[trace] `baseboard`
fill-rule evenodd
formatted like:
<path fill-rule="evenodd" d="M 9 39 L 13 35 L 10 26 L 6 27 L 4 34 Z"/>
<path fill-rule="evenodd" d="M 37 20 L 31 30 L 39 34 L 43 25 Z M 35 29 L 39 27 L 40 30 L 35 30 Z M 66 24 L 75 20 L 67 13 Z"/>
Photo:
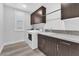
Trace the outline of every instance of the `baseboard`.
<path fill-rule="evenodd" d="M 20 40 L 18 41 L 6 43 L 3 45 L 6 46 L 12 44 L 13 44 L 25 41 L 26 40 Z"/>
<path fill-rule="evenodd" d="M 20 42 L 24 42 L 26 40 L 21 40 L 13 42 L 5 43 L 1 46 L 0 47 L 0 53 L 1 53 L 4 47 L 9 45 L 12 44 L 19 43 Z"/>
<path fill-rule="evenodd" d="M 1 46 L 0 47 L 0 55 L 4 47 L 4 45 L 3 45 Z"/>

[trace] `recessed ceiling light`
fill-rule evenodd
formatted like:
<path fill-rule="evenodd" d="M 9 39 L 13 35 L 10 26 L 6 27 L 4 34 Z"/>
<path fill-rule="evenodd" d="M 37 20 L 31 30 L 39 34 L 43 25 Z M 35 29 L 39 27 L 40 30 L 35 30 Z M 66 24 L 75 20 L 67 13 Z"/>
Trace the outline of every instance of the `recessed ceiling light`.
<path fill-rule="evenodd" d="M 23 8 L 27 8 L 27 5 L 23 4 L 22 5 Z"/>

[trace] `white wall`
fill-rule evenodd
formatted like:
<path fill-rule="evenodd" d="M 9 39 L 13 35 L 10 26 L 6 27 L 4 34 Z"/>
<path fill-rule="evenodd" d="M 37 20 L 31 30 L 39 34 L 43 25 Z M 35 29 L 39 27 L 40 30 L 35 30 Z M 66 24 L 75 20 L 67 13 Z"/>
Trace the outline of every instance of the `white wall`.
<path fill-rule="evenodd" d="M 0 53 L 3 45 L 3 4 L 0 4 Z"/>
<path fill-rule="evenodd" d="M 46 8 L 46 14 L 56 10 L 59 9 L 61 9 L 61 3 L 47 3 L 49 4 L 44 4 L 44 5 Z M 61 11 L 62 10 L 58 11 L 49 15 L 46 16 L 46 20 L 57 20 L 57 18 L 59 18 L 61 19 Z M 58 20 L 59 20 L 60 19 L 58 19 Z"/>
<path fill-rule="evenodd" d="M 15 9 L 5 6 L 4 9 L 4 14 L 5 12 L 4 16 L 5 20 L 4 18 L 4 45 L 7 44 L 15 43 L 16 42 L 20 41 L 24 41 L 25 38 L 24 37 L 25 33 L 22 31 L 15 31 Z M 25 13 L 25 19 L 26 17 L 25 21 L 26 23 L 24 24 L 26 24 L 25 28 L 27 28 L 29 26 L 29 22 L 27 17 L 29 16 Z M 18 11 L 19 11 L 19 10 L 18 9 Z"/>
<path fill-rule="evenodd" d="M 27 13 L 25 13 L 26 17 L 25 15 L 25 24 L 24 29 L 26 30 L 31 28 L 31 23 L 30 25 L 31 21 L 30 23 L 31 19 L 30 21 L 30 15 Z"/>
<path fill-rule="evenodd" d="M 62 22 L 61 19 L 61 10 L 56 12 L 46 16 L 46 24 L 44 28 L 45 29 L 49 29 L 53 30 L 53 29 L 57 30 L 61 30 L 65 29 L 64 24 L 63 20 Z M 53 4 L 45 5 L 47 8 L 48 6 L 47 11 L 47 12 L 51 12 L 57 10 L 57 9 L 61 9 L 61 4 L 59 3 L 55 3 Z M 50 7 L 50 8 L 49 9 L 49 7 Z"/>

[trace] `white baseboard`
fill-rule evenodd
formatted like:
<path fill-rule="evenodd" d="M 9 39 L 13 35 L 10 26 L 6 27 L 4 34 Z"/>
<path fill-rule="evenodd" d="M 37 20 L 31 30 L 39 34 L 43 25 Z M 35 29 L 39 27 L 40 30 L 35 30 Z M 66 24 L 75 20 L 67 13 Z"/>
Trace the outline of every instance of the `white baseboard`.
<path fill-rule="evenodd" d="M 11 44 L 15 44 L 16 43 L 26 41 L 24 40 L 21 40 L 13 42 L 5 43 L 1 46 L 0 47 L 0 53 L 1 53 L 4 47 Z"/>
<path fill-rule="evenodd" d="M 20 41 L 11 42 L 5 43 L 4 46 L 17 43 L 20 42 L 26 41 L 24 40 L 18 40 Z"/>
<path fill-rule="evenodd" d="M 0 55 L 4 47 L 4 45 L 3 45 L 1 46 L 0 47 Z"/>

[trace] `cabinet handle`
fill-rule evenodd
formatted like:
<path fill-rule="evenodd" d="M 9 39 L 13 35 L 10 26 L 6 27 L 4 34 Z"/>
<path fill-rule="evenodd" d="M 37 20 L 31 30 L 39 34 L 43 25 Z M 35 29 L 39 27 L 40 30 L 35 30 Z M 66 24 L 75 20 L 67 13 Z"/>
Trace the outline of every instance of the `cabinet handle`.
<path fill-rule="evenodd" d="M 57 52 L 59 50 L 58 43 L 57 45 Z"/>
<path fill-rule="evenodd" d="M 64 42 L 59 42 L 66 45 L 72 45 L 70 43 Z"/>

